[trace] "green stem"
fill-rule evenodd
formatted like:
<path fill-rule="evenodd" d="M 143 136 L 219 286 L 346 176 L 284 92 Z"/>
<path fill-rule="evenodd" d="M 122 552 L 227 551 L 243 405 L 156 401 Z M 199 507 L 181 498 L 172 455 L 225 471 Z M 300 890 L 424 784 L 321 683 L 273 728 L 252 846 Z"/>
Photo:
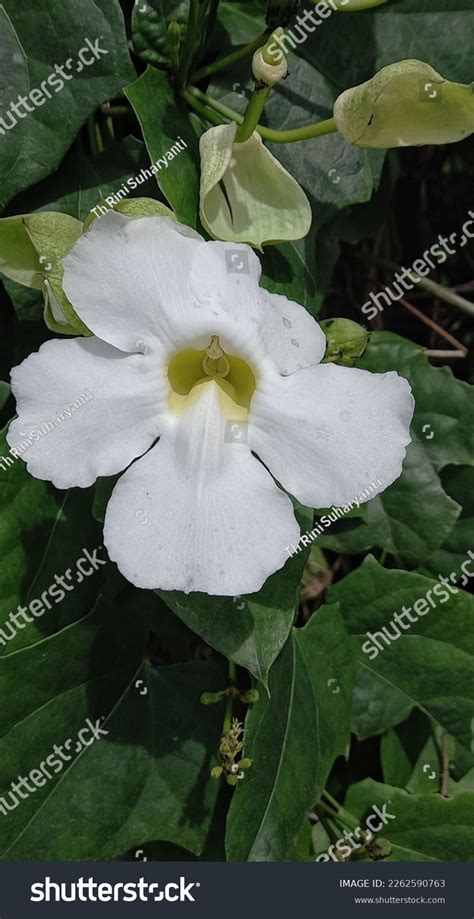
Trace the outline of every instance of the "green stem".
<path fill-rule="evenodd" d="M 415 271 L 410 270 L 407 275 L 416 283 L 434 296 L 458 308 L 469 315 L 474 317 L 474 304 L 459 295 L 454 291 L 426 277 L 421 277 Z M 402 270 L 402 266 L 380 257 L 358 252 L 360 253 L 351 253 L 354 258 L 382 267 L 394 274 Z"/>
<path fill-rule="evenodd" d="M 257 124 L 255 129 L 263 139 L 275 142 L 289 143 L 325 135 L 337 131 L 333 118 L 321 122 L 299 128 L 280 131 Z M 226 118 L 241 125 L 244 120 L 242 116 L 197 88 L 189 85 L 183 94 L 191 106 L 195 103 L 190 100 L 200 101 Z M 222 120 L 216 123 L 224 123 Z"/>
<path fill-rule="evenodd" d="M 182 94 L 188 99 L 191 97 L 209 107 L 230 120 L 234 121 L 238 124 L 241 124 L 243 120 L 243 116 L 235 112 L 231 109 L 213 98 L 194 86 L 188 85 Z"/>
<path fill-rule="evenodd" d="M 334 119 L 332 118 L 326 120 L 298 128 L 281 131 L 257 126 L 257 130 L 263 138 L 273 142 L 284 143 L 290 143 L 322 136 L 332 133 L 337 132 L 337 128 Z"/>
<path fill-rule="evenodd" d="M 104 151 L 104 147 L 99 125 L 95 119 L 93 114 L 88 120 L 87 124 L 89 141 L 92 155 L 97 155 Z"/>
<path fill-rule="evenodd" d="M 335 844 L 339 839 L 339 833 L 332 823 L 330 819 L 326 814 L 323 807 L 322 809 L 318 804 L 314 809 L 314 810 L 331 842 L 331 843 Z"/>
<path fill-rule="evenodd" d="M 360 822 L 341 805 L 325 790 L 323 790 L 322 795 L 324 795 L 327 801 L 334 810 L 341 821 L 345 823 L 349 828 L 356 829 L 360 826 Z M 325 804 L 322 800 L 318 803 Z"/>
<path fill-rule="evenodd" d="M 264 30 L 258 37 L 235 51 L 216 61 L 195 71 L 190 79 L 194 82 L 198 82 L 203 79 L 210 76 L 224 68 L 232 66 L 234 63 L 251 54 L 264 44 L 271 30 Z"/>
<path fill-rule="evenodd" d="M 185 37 L 181 48 L 179 65 L 178 70 L 178 85 L 183 87 L 186 83 L 194 52 L 199 40 L 199 26 L 201 15 L 201 5 L 200 0 L 190 0 L 190 8 Z"/>
<path fill-rule="evenodd" d="M 227 699 L 223 727 L 223 734 L 227 733 L 231 726 L 234 697 L 232 693 L 230 693 Z M 235 683 L 236 677 L 236 665 L 233 661 L 229 659 L 228 668 L 229 680 L 232 687 Z"/>
<path fill-rule="evenodd" d="M 182 89 L 182 96 L 191 108 L 192 108 L 203 117 L 216 126 L 225 123 L 223 119 L 214 111 L 210 108 L 202 103 L 192 95 L 188 89 Z"/>
<path fill-rule="evenodd" d="M 115 106 L 111 105 L 107 107 L 107 103 L 101 107 L 101 111 L 106 114 L 112 117 L 118 117 L 132 115 L 133 111 L 131 107 L 123 105 L 124 106 L 118 105 Z"/>
<path fill-rule="evenodd" d="M 235 137 L 235 143 L 241 143 L 247 141 L 252 135 L 258 125 L 259 120 L 271 90 L 271 86 L 266 86 L 262 89 L 254 90 L 247 107 L 242 123 L 238 128 Z"/>

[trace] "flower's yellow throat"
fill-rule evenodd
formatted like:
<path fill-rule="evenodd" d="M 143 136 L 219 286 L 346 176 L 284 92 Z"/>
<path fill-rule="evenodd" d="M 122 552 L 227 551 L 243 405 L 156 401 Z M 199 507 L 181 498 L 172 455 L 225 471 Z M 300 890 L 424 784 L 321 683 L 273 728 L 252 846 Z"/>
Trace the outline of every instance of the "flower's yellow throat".
<path fill-rule="evenodd" d="M 186 349 L 174 355 L 168 366 L 168 377 L 171 387 L 170 408 L 174 413 L 181 414 L 193 403 L 200 393 L 199 387 L 203 384 L 213 382 L 220 386 L 222 407 L 227 417 L 245 419 L 256 387 L 255 375 L 249 365 L 239 357 L 223 352 L 218 335 L 211 335 L 208 347 L 204 350 Z"/>

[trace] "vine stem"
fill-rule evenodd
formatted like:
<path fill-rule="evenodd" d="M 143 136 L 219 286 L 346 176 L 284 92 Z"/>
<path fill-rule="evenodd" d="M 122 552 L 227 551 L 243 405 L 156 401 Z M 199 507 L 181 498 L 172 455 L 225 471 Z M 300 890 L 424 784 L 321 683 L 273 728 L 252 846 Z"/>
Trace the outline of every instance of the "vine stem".
<path fill-rule="evenodd" d="M 335 122 L 333 118 L 299 128 L 280 131 L 257 124 L 254 129 L 265 140 L 283 143 L 289 143 L 329 134 L 337 131 Z M 242 124 L 244 117 L 200 90 L 196 86 L 189 85 L 182 93 L 189 104 L 202 114 L 208 117 L 205 113 L 202 105 L 198 107 L 196 103 L 201 102 L 205 106 L 217 112 L 225 118 L 238 124 Z M 225 123 L 222 119 L 218 123 Z"/>
<path fill-rule="evenodd" d="M 184 86 L 187 80 L 189 71 L 197 41 L 199 38 L 199 31 L 198 27 L 201 19 L 201 5 L 200 0 L 191 0 L 187 25 L 185 36 L 181 50 L 177 76 L 179 85 Z"/>
<path fill-rule="evenodd" d="M 270 30 L 264 30 L 259 36 L 240 48 L 224 57 L 214 62 L 195 71 L 191 77 L 192 82 L 198 82 L 203 79 L 210 76 L 224 68 L 232 66 L 233 64 L 257 50 L 261 45 L 265 43 L 270 33 Z"/>
<path fill-rule="evenodd" d="M 328 803 L 331 809 L 336 812 L 333 816 L 337 816 L 345 825 L 352 829 L 356 829 L 360 826 L 360 822 L 341 805 L 324 789 L 322 795 L 326 798 L 327 804 L 321 800 L 320 800 L 319 804 L 323 806 L 329 812 Z"/>
<path fill-rule="evenodd" d="M 238 128 L 235 137 L 235 143 L 241 143 L 249 139 L 258 125 L 259 120 L 271 90 L 271 86 L 267 86 L 263 89 L 254 91 L 251 97 L 241 124 Z"/>
<path fill-rule="evenodd" d="M 230 693 L 227 699 L 223 727 L 223 734 L 226 734 L 230 730 L 232 718 L 234 697 L 232 693 Z M 229 659 L 228 668 L 229 679 L 232 686 L 235 684 L 237 670 L 236 665 L 233 661 Z"/>
<path fill-rule="evenodd" d="M 87 125 L 89 141 L 92 155 L 97 155 L 103 152 L 104 148 L 100 127 L 93 114 L 88 120 Z"/>
<path fill-rule="evenodd" d="M 188 104 L 192 108 L 200 115 L 216 126 L 221 125 L 226 122 L 213 110 L 209 108 L 193 96 L 189 91 L 189 89 L 183 89 L 181 94 L 183 98 Z"/>

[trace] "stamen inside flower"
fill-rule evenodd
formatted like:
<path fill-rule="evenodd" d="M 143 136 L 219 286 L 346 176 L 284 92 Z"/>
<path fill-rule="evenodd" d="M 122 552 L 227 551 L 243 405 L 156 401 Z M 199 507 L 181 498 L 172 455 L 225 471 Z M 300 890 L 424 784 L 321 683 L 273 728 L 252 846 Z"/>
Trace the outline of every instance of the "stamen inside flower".
<path fill-rule="evenodd" d="M 247 414 L 256 386 L 255 376 L 249 365 L 243 360 L 235 355 L 225 353 L 221 346 L 219 337 L 213 333 L 210 338 L 208 347 L 204 350 L 186 349 L 174 355 L 168 366 L 168 378 L 172 389 L 171 400 L 173 410 L 180 412 L 186 408 L 189 396 L 198 396 L 199 392 L 196 388 L 201 384 L 213 381 L 218 385 L 227 398 L 223 400 L 226 413 L 232 417 L 232 411 L 239 408 L 238 415 L 243 417 Z M 186 405 L 183 400 L 178 397 L 186 397 Z"/>
<path fill-rule="evenodd" d="M 224 378 L 230 373 L 230 364 L 221 347 L 220 348 L 219 336 L 213 335 L 211 339 L 202 362 L 204 373 L 211 377 L 218 376 Z"/>

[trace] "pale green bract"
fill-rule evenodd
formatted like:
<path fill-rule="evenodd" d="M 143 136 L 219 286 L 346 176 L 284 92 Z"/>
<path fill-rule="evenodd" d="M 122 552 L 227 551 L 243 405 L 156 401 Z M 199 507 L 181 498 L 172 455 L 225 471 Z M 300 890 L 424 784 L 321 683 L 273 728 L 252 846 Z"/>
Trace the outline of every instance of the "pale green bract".
<path fill-rule="evenodd" d="M 237 126 L 233 123 L 211 128 L 203 134 L 200 140 L 201 171 L 200 190 L 200 219 L 211 238 L 246 243 L 257 249 L 270 243 L 300 239 L 306 236 L 311 226 L 311 208 L 305 193 L 299 184 L 263 144 L 260 136 L 256 132 L 244 143 L 234 143 Z"/>
<path fill-rule="evenodd" d="M 474 84 L 468 85 L 452 82 L 446 79 L 428 64 L 417 60 L 408 60 L 395 63 L 383 68 L 370 80 L 347 90 L 338 97 L 334 106 L 334 116 L 338 130 L 349 143 L 362 147 L 381 148 L 451 143 L 459 141 L 474 133 Z"/>

